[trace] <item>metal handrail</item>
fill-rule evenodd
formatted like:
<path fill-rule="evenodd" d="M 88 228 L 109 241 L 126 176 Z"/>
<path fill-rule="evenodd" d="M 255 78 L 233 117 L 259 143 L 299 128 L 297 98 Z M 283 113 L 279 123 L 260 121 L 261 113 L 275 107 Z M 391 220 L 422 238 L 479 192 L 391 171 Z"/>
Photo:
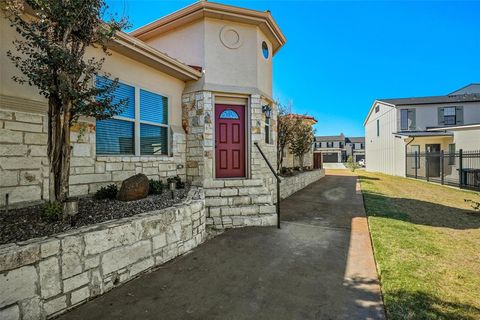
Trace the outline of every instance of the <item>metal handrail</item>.
<path fill-rule="evenodd" d="M 277 201 L 276 205 L 277 221 L 277 228 L 280 229 L 280 186 L 281 180 L 280 178 L 267 158 L 257 142 L 254 142 L 254 144 L 257 148 L 273 174 L 274 175 L 276 179 L 277 191 Z"/>

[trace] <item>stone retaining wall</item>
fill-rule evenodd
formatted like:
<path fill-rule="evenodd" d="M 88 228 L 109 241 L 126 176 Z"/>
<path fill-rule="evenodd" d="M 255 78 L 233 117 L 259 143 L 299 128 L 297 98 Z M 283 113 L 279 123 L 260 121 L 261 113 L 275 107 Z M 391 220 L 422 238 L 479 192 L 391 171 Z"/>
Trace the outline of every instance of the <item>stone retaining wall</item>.
<path fill-rule="evenodd" d="M 46 238 L 36 239 L 21 243 L 14 243 L 0 246 L 0 319 L 6 320 L 42 319 L 57 315 L 94 297 L 100 295 L 148 270 L 160 265 L 188 251 L 202 243 L 206 238 L 205 222 L 206 218 L 203 190 L 192 187 L 186 200 L 176 206 L 123 219 L 103 223 L 78 229 L 70 232 Z"/>
<path fill-rule="evenodd" d="M 282 180 L 280 188 L 280 198 L 284 199 L 296 192 L 304 188 L 310 184 L 324 177 L 325 175 L 325 170 L 323 169 L 316 170 L 305 172 L 299 174 L 291 177 L 281 177 Z"/>

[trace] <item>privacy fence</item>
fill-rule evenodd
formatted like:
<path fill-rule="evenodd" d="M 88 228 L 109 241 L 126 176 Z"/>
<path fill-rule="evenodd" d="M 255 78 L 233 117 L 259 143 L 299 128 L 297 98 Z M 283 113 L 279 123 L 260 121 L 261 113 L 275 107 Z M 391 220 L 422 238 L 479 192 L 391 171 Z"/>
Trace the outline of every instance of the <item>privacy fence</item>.
<path fill-rule="evenodd" d="M 480 151 L 465 151 L 461 150 L 453 152 L 421 152 L 407 153 L 406 158 L 406 176 L 409 177 L 463 188 L 475 190 L 480 190 Z"/>

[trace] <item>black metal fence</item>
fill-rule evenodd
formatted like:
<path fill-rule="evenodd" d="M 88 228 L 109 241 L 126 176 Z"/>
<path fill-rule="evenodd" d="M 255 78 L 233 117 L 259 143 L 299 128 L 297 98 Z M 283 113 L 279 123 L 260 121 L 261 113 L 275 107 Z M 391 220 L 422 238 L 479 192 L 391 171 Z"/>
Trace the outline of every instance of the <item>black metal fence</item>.
<path fill-rule="evenodd" d="M 423 152 L 407 153 L 406 158 L 406 176 L 409 177 L 463 188 L 475 190 L 480 190 L 480 151 L 467 151 L 459 150 L 454 152 Z"/>

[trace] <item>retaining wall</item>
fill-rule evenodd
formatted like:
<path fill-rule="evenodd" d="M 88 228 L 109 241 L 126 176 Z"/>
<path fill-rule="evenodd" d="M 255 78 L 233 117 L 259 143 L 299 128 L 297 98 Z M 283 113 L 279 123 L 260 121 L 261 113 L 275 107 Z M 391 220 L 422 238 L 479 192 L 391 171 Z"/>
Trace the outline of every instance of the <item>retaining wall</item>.
<path fill-rule="evenodd" d="M 0 319 L 6 320 L 42 319 L 57 315 L 94 297 L 100 295 L 148 270 L 160 265 L 196 247 L 206 239 L 205 223 L 206 219 L 203 190 L 192 187 L 185 201 L 173 207 L 82 228 L 50 237 L 30 240 L 26 242 L 9 244 L 0 246 Z"/>
<path fill-rule="evenodd" d="M 304 188 L 310 184 L 324 177 L 325 175 L 325 169 L 316 169 L 318 170 L 309 171 L 301 173 L 291 177 L 281 177 L 282 180 L 280 188 L 280 198 L 284 199 L 296 192 Z"/>

